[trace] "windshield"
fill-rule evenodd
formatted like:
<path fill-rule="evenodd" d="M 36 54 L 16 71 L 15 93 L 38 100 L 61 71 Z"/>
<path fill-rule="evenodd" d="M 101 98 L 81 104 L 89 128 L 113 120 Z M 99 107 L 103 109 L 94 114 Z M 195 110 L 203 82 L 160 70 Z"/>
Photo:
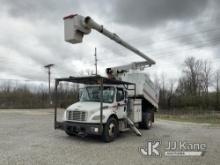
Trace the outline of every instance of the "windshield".
<path fill-rule="evenodd" d="M 82 89 L 81 98 L 80 96 L 80 101 L 85 101 L 100 102 L 100 97 L 101 92 L 99 91 L 101 91 L 99 86 L 89 86 L 91 87 L 86 87 Z M 104 88 L 103 86 L 103 102 L 107 103 L 111 103 L 113 102 L 115 89 L 114 87 L 109 87 L 105 86 Z"/>

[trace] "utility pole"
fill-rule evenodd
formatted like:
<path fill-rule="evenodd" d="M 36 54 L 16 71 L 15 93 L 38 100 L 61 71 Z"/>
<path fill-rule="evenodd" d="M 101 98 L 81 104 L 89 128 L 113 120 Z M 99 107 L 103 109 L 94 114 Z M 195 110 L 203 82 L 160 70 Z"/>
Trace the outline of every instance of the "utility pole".
<path fill-rule="evenodd" d="M 95 59 L 95 75 L 97 75 L 97 60 L 98 62 L 97 57 L 97 52 L 95 47 L 95 55 L 94 53 Z"/>
<path fill-rule="evenodd" d="M 51 96 L 50 83 L 51 71 L 51 67 L 55 66 L 53 65 L 55 64 L 50 64 L 43 66 L 48 69 L 48 85 L 49 97 L 49 101 L 51 105 L 52 103 Z"/>

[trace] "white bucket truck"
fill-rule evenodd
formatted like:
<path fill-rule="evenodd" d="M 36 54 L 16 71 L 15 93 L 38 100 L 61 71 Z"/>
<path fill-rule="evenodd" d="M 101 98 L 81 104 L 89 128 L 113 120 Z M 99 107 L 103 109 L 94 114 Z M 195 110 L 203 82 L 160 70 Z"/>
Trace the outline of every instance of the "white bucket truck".
<path fill-rule="evenodd" d="M 141 52 L 124 41 L 117 35 L 107 30 L 101 25 L 98 24 L 89 17 L 85 17 L 78 15 L 71 15 L 64 18 L 65 40 L 71 43 L 77 43 L 82 42 L 83 34 L 89 34 L 93 28 L 94 29 L 132 51 L 145 59 L 143 62 L 136 62 L 126 65 L 106 69 L 107 78 L 98 75 L 85 77 L 77 77 L 59 78 L 55 79 L 55 113 L 54 120 L 55 129 L 62 129 L 69 135 L 79 135 L 83 136 L 89 134 L 101 135 L 104 141 L 109 142 L 114 140 L 120 132 L 126 131 L 132 129 L 137 135 L 141 136 L 141 134 L 137 127 L 145 129 L 150 129 L 154 120 L 154 112 L 156 112 L 158 108 L 158 93 L 153 84 L 146 73 L 140 71 L 146 66 L 150 66 L 156 63 Z M 82 84 L 85 86 L 81 89 L 79 102 L 70 105 L 65 111 L 63 121 L 59 122 L 57 120 L 57 103 L 58 99 L 57 92 L 58 84 L 63 81 Z"/>

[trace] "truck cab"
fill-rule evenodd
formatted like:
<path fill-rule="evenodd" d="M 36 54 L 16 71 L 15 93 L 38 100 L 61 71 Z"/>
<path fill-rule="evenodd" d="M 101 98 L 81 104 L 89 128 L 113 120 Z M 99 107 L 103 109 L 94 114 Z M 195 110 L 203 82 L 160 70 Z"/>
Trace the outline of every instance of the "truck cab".
<path fill-rule="evenodd" d="M 100 107 L 101 91 L 100 86 L 96 85 L 88 85 L 90 86 L 86 86 L 80 90 L 80 101 L 69 106 L 66 110 L 64 117 L 64 121 L 78 122 L 87 123 L 97 123 L 97 125 L 100 121 Z M 108 85 L 104 85 L 103 88 L 103 113 L 102 122 L 105 124 L 110 115 L 115 115 L 118 119 L 122 119 L 127 116 L 126 115 L 127 112 L 126 109 L 127 108 L 125 104 L 126 100 L 126 92 L 123 87 L 117 86 Z"/>

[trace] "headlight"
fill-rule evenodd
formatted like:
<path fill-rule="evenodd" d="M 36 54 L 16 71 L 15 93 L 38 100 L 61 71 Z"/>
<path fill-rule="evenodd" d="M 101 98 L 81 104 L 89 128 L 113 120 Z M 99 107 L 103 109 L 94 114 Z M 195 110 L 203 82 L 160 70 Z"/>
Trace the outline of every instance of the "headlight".
<path fill-rule="evenodd" d="M 100 120 L 100 115 L 95 115 L 97 116 L 93 116 L 92 120 Z M 102 115 L 102 119 L 106 118 L 104 117 L 106 116 Z"/>

